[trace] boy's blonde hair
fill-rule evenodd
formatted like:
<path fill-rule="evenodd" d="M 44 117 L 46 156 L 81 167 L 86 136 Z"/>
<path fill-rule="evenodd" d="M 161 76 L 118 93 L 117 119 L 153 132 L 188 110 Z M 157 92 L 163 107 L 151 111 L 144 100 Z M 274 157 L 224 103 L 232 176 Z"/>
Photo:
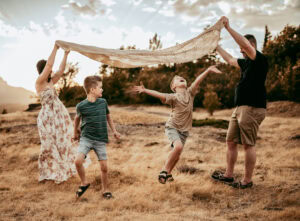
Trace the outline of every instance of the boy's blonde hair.
<path fill-rule="evenodd" d="M 175 78 L 180 76 L 176 75 L 175 75 L 172 80 L 171 79 L 170 86 L 171 90 L 175 93 L 176 91 L 174 86 L 173 86 Z"/>
<path fill-rule="evenodd" d="M 95 76 L 89 76 L 84 79 L 84 89 L 87 94 L 90 92 L 91 88 L 93 88 L 97 87 L 98 83 L 98 82 L 102 82 L 102 80 L 100 76 L 93 75 Z"/>

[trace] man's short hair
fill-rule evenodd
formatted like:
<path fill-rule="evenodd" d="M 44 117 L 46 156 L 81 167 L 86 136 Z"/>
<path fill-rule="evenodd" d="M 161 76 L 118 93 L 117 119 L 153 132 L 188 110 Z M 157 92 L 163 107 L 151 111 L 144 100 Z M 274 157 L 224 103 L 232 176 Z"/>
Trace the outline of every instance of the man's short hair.
<path fill-rule="evenodd" d="M 84 88 L 87 94 L 90 92 L 91 88 L 93 88 L 97 87 L 98 83 L 98 82 L 102 82 L 102 80 L 100 76 L 93 75 L 95 76 L 89 76 L 84 79 Z"/>
<path fill-rule="evenodd" d="M 255 45 L 255 50 L 257 47 L 257 42 L 255 37 L 253 36 L 255 35 L 248 34 L 244 35 L 244 36 L 247 40 Z"/>

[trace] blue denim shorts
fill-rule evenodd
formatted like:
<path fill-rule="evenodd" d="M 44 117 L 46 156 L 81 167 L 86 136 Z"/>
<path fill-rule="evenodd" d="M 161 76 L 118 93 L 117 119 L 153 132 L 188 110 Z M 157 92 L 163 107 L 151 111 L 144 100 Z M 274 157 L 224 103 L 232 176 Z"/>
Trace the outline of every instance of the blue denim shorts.
<path fill-rule="evenodd" d="M 166 127 L 165 129 L 165 133 L 169 140 L 171 144 L 171 148 L 175 147 L 173 145 L 173 144 L 176 140 L 180 140 L 183 146 L 184 146 L 188 136 L 189 136 L 189 132 L 185 131 L 187 132 L 182 132 L 174 128 Z"/>
<path fill-rule="evenodd" d="M 78 153 L 82 153 L 86 156 L 91 150 L 94 150 L 98 158 L 98 160 L 107 160 L 106 145 L 106 143 L 104 142 L 99 141 L 95 140 L 92 140 L 85 137 L 81 137 L 80 140 L 78 149 Z"/>

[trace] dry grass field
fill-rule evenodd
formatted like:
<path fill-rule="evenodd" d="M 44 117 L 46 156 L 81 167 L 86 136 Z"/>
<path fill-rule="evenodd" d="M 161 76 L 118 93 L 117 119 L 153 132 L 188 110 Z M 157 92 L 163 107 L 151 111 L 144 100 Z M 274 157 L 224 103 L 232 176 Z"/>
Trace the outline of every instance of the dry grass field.
<path fill-rule="evenodd" d="M 210 178 L 210 174 L 216 169 L 225 170 L 226 145 L 225 140 L 226 130 L 208 126 L 202 127 L 196 127 L 192 129 L 181 158 L 173 172 L 174 182 L 163 185 L 157 181 L 157 176 L 167 156 L 169 150 L 169 145 L 164 133 L 164 123 L 168 116 L 169 109 L 165 107 L 133 106 L 110 106 L 111 114 L 119 130 L 123 136 L 119 143 L 110 134 L 110 142 L 107 147 L 108 153 L 109 178 L 110 188 L 114 196 L 112 200 L 104 200 L 101 195 L 101 187 L 100 170 L 94 153 L 90 153 L 93 163 L 87 168 L 87 176 L 92 185 L 79 201 L 75 202 L 75 192 L 79 184 L 79 178 L 76 176 L 63 183 L 58 185 L 51 181 L 38 183 L 38 167 L 37 163 L 40 145 L 36 123 L 37 112 L 18 112 L 0 116 L 0 220 L 152 220 L 204 220 L 300 220 L 300 125 L 299 108 L 292 117 L 288 114 L 284 115 L 282 111 L 276 116 L 276 107 L 261 125 L 257 147 L 257 164 L 254 174 L 254 185 L 252 189 L 240 190 L 233 189 L 225 184 L 216 183 Z M 237 180 L 243 176 L 244 154 L 241 147 L 235 172 Z M 232 110 L 215 111 L 214 118 L 228 120 Z M 203 119 L 209 116 L 204 110 L 199 109 L 194 112 L 194 119 Z M 74 108 L 69 108 L 72 117 L 74 115 Z"/>

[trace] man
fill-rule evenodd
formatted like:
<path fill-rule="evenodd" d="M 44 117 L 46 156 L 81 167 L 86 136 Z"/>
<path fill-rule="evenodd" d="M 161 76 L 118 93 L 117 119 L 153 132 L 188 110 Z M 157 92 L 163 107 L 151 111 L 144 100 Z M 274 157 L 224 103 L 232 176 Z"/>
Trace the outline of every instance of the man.
<path fill-rule="evenodd" d="M 227 166 L 225 174 L 216 170 L 212 175 L 212 178 L 218 181 L 227 183 L 234 187 L 243 189 L 253 187 L 252 176 L 256 161 L 256 154 L 255 145 L 259 126 L 265 117 L 266 109 L 266 95 L 265 82 L 268 69 L 268 65 L 266 57 L 256 49 L 257 47 L 255 36 L 249 34 L 242 36 L 230 27 L 228 18 L 223 16 L 222 18 L 224 26 L 229 33 L 240 47 L 240 51 L 243 55 L 244 59 L 238 59 L 234 58 L 218 45 L 217 47 L 217 51 L 227 63 L 241 69 L 241 78 L 235 89 L 235 104 L 236 108 L 231 117 L 226 137 L 227 147 Z M 234 182 L 233 173 L 238 154 L 237 144 L 243 145 L 245 152 L 245 173 L 243 179 L 238 182 Z"/>

